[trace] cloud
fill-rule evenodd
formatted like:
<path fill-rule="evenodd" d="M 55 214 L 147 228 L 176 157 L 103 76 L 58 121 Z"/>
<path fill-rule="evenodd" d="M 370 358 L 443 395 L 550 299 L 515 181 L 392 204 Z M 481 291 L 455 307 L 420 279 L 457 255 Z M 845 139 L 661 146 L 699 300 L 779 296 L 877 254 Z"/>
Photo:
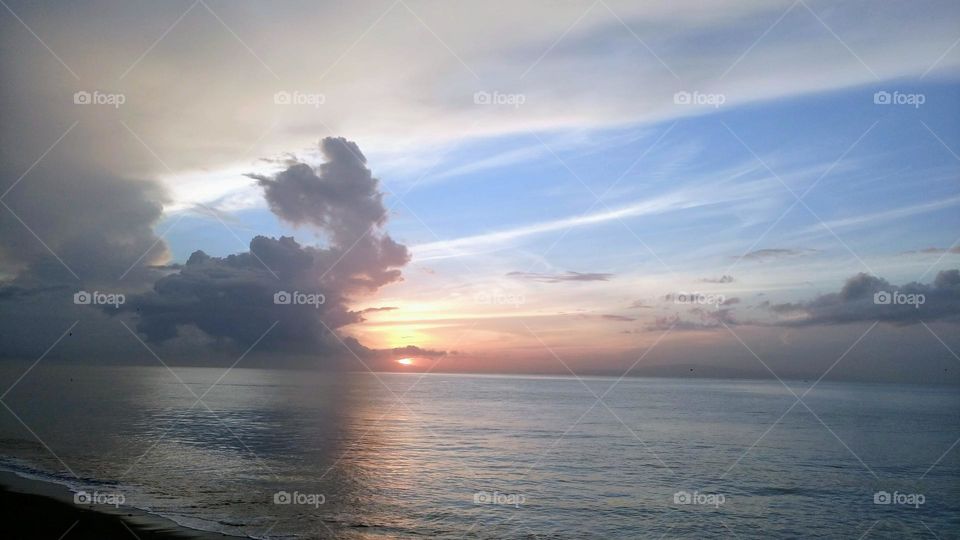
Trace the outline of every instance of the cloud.
<path fill-rule="evenodd" d="M 800 326 L 853 323 L 863 321 L 878 321 L 901 325 L 917 324 L 923 321 L 948 320 L 955 321 L 960 319 L 960 272 L 954 269 L 939 272 L 931 285 L 914 282 L 896 286 L 881 278 L 861 273 L 849 278 L 839 292 L 822 295 L 809 301 L 797 303 L 769 304 L 768 310 L 780 318 L 775 324 L 787 326 Z"/>
<path fill-rule="evenodd" d="M 622 322 L 628 322 L 636 320 L 635 318 L 626 316 L 611 314 L 604 314 L 600 317 L 606 320 Z"/>
<path fill-rule="evenodd" d="M 530 280 L 543 283 L 577 282 L 592 281 L 607 281 L 615 275 L 608 273 L 584 273 L 569 271 L 563 273 L 551 274 L 524 272 L 515 271 L 507 273 L 507 276 Z"/>
<path fill-rule="evenodd" d="M 723 284 L 731 283 L 735 281 L 733 277 L 729 275 L 723 275 L 718 278 L 704 278 L 699 281 L 706 283 Z"/>
<path fill-rule="evenodd" d="M 121 354 L 123 334 L 130 337 L 125 329 L 96 308 L 74 304 L 74 294 L 82 290 L 121 293 L 140 292 L 168 271 L 163 268 L 170 256 L 167 245 L 154 231 L 168 194 L 158 183 L 92 168 L 63 155 L 60 147 L 54 148 L 34 167 L 20 166 L 9 152 L 18 152 L 17 146 L 34 135 L 5 124 L 0 127 L 4 141 L 4 154 L 9 157 L 0 163 L 4 207 L 0 205 L 0 329 L 0 357 L 36 359 L 72 325 L 76 325 L 72 334 L 60 341 L 50 355 L 102 359 L 106 356 Z M 63 145 L 82 137 L 79 127 L 64 136 Z M 26 155 L 36 156 L 36 147 Z"/>
<path fill-rule="evenodd" d="M 458 355 L 457 351 L 438 351 L 426 349 L 411 345 L 409 346 L 378 350 L 367 349 L 371 357 L 384 360 L 392 360 L 401 357 L 437 358 Z"/>
<path fill-rule="evenodd" d="M 781 20 L 786 3 L 739 0 L 712 5 L 686 0 L 659 4 L 619 1 L 605 2 L 616 17 L 604 9 L 587 14 L 580 3 L 531 2 L 513 6 L 510 18 L 499 17 L 484 5 L 438 2 L 411 8 L 450 45 L 424 47 L 418 32 L 370 32 L 359 47 L 352 47 L 355 36 L 343 28 L 365 28 L 381 15 L 387 25 L 417 24 L 404 9 L 387 12 L 375 5 L 350 10 L 325 7 L 305 11 L 289 4 L 253 6 L 225 2 L 215 10 L 220 18 L 252 29 L 244 38 L 266 63 L 258 64 L 245 54 L 235 54 L 234 36 L 219 32 L 185 32 L 179 38 L 182 47 L 157 47 L 133 66 L 131 58 L 144 51 L 143 36 L 154 31 L 148 22 L 176 16 L 167 4 L 96 7 L 42 6 L 28 1 L 7 2 L 26 21 L 43 19 L 58 30 L 55 51 L 69 50 L 67 62 L 89 88 L 116 86 L 118 73 L 124 76 L 124 121 L 176 171 L 224 167 L 246 161 L 252 140 L 265 156 L 303 146 L 312 134 L 331 129 L 381 139 L 380 151 L 401 145 L 428 154 L 473 132 L 478 138 L 541 131 L 600 129 L 632 123 L 651 123 L 707 112 L 697 107 L 677 107 L 670 98 L 675 91 L 690 88 L 679 81 L 714 81 L 710 90 L 726 94 L 730 106 L 860 86 L 871 82 L 956 72 L 957 55 L 942 56 L 955 39 L 956 5 L 922 1 L 915 7 L 884 6 L 865 21 L 857 3 L 840 5 L 822 0 L 806 1 L 816 16 L 797 5 Z M 4 121 L 12 125 L 33 126 L 42 107 L 71 118 L 84 113 L 83 126 L 103 122 L 102 137 L 90 137 L 83 153 L 102 165 L 115 159 L 114 142 L 130 136 L 110 115 L 99 119 L 62 99 L 78 90 L 77 81 L 58 65 L 49 70 L 50 54 L 12 18 L 4 18 L 4 46 L 0 50 L 5 71 Z M 322 90 L 327 98 L 321 114 L 281 114 L 269 99 L 278 90 L 293 90 L 271 75 L 272 69 L 283 75 L 284 59 L 306 56 L 332 68 L 301 70 L 291 82 L 304 91 Z M 509 114 L 485 114 L 476 130 L 463 129 L 478 119 L 473 91 L 515 88 L 529 97 L 527 105 Z M 637 44 L 624 24 L 643 34 L 644 42 L 664 61 L 636 64 L 629 56 L 608 54 Z M 820 16 L 863 56 L 870 72 L 819 24 Z M 339 52 L 349 49 L 353 65 L 367 67 L 360 79 L 348 64 L 333 65 Z M 227 183 L 204 194 L 202 202 L 214 201 L 235 187 Z M 32 150 L 45 148 L 60 133 L 23 146 Z M 203 25 L 205 15 L 193 10 L 183 23 Z M 530 65 L 562 34 L 563 44 Z M 182 190 L 187 203 L 199 202 L 197 191 Z M 254 75 L 238 86 L 235 75 L 253 70 Z M 751 46 L 777 20 L 777 30 Z M 483 84 L 477 83 L 469 70 L 483 75 Z M 730 68 L 720 81 L 718 66 Z M 28 166 L 38 153 L 26 151 Z M 634 92 L 640 80 L 649 91 Z M 263 131 L 276 122 L 268 138 Z M 530 70 L 521 82 L 515 75 Z"/>
<path fill-rule="evenodd" d="M 346 247 L 358 240 L 371 229 L 382 226 L 386 218 L 386 212 L 378 186 L 378 182 L 366 165 L 366 159 L 356 144 L 341 137 L 326 137 L 320 143 L 320 150 L 326 161 L 316 168 L 301 162 L 291 163 L 286 169 L 272 177 L 258 174 L 250 174 L 264 190 L 264 195 L 272 211 L 280 218 L 295 225 L 310 225 L 330 234 L 332 243 Z"/>
<path fill-rule="evenodd" d="M 132 297 L 121 311 L 138 313 L 137 330 L 155 343 L 177 338 L 180 327 L 193 326 L 213 337 L 249 347 L 273 324 L 278 323 L 257 347 L 295 353 L 318 353 L 337 346 L 340 337 L 330 334 L 340 327 L 362 321 L 362 311 L 352 311 L 351 301 L 401 279 L 401 269 L 409 260 L 408 251 L 381 230 L 387 217 L 378 186 L 356 144 L 341 138 L 324 138 L 319 145 L 327 161 L 315 168 L 297 161 L 272 177 L 252 175 L 261 187 L 272 211 L 283 220 L 310 228 L 329 239 L 327 248 L 303 246 L 291 237 L 270 238 L 258 235 L 250 242 L 249 251 L 223 257 L 212 257 L 201 251 L 194 252 L 180 270 L 157 281 L 152 291 Z"/>
<path fill-rule="evenodd" d="M 80 320 L 77 331 L 58 345 L 56 354 L 72 357 L 92 356 L 107 361 L 143 354 L 143 348 L 119 322 L 132 326 L 154 348 L 210 362 L 211 353 L 243 350 L 257 343 L 257 352 L 328 357 L 360 357 L 374 362 L 388 358 L 391 351 L 371 349 L 336 331 L 346 325 L 362 321 L 365 311 L 395 309 L 387 307 L 353 311 L 351 304 L 400 279 L 410 253 L 382 230 L 387 216 L 377 184 L 356 144 L 344 139 L 326 138 L 319 145 L 327 160 L 316 168 L 295 161 L 273 176 L 255 176 L 272 210 L 282 219 L 309 229 L 325 240 L 323 247 L 302 245 L 291 237 L 254 237 L 245 252 L 217 258 L 197 249 L 184 264 L 170 264 L 166 245 L 153 231 L 167 197 L 154 183 L 48 168 L 15 186 L 4 201 L 25 214 L 33 225 L 29 230 L 9 211 L 0 212 L 0 259 L 8 279 L 0 283 L 0 321 L 4 328 L 30 328 L 0 335 L 0 356 L 36 357 L 39 344 L 50 345 L 72 322 Z M 126 302 L 117 307 L 74 305 L 73 294 L 82 289 L 125 293 Z M 412 348 L 403 352 L 420 356 L 440 355 L 444 352 Z M 43 234 L 44 243 L 38 242 L 30 230 Z M 286 360 L 273 354 L 271 359 L 280 365 Z M 196 211 L 210 210 L 198 205 Z"/>
<path fill-rule="evenodd" d="M 628 306 L 628 309 L 650 309 L 653 307 L 649 305 L 643 300 L 636 300 Z"/>
<path fill-rule="evenodd" d="M 960 254 L 960 246 L 954 246 L 950 248 L 944 248 L 930 247 L 918 250 L 914 250 L 902 252 L 901 251 L 900 255 L 913 255 L 936 254 L 944 254 L 948 253 L 955 254 Z"/>
<path fill-rule="evenodd" d="M 397 307 L 385 306 L 387 307 L 373 307 L 364 309 L 360 311 L 361 314 L 376 312 L 390 311 L 397 310 Z"/>
<path fill-rule="evenodd" d="M 411 248 L 417 260 L 426 260 L 472 254 L 483 250 L 503 248 L 524 239 L 554 231 L 590 226 L 642 216 L 658 215 L 679 211 L 752 200 L 763 194 L 771 191 L 771 185 L 767 179 L 731 184 L 718 184 L 712 176 L 706 184 L 682 188 L 635 201 L 616 208 L 609 208 L 586 214 L 573 214 L 564 217 L 522 225 L 513 228 L 418 244 Z"/>
<path fill-rule="evenodd" d="M 166 193 L 155 183 L 116 177 L 108 174 L 76 170 L 60 162 L 53 161 L 14 184 L 2 202 L 10 208 L 0 208 L 0 274 L 16 275 L 18 283 L 33 286 L 49 283 L 92 284 L 115 281 L 123 277 L 124 285 L 131 285 L 154 274 L 147 266 L 165 262 L 169 256 L 166 245 L 152 230 L 161 215 Z"/>
<path fill-rule="evenodd" d="M 336 279 L 317 279 L 338 255 L 327 250 L 301 246 L 292 237 L 270 238 L 259 236 L 250 241 L 250 251 L 221 258 L 211 257 L 202 251 L 195 251 L 180 270 L 157 281 L 152 291 L 131 297 L 119 312 L 133 312 L 139 316 L 136 329 L 154 343 L 176 338 L 181 327 L 193 325 L 214 338 L 228 338 L 242 346 L 250 346 L 275 322 L 280 321 L 263 345 L 268 348 L 274 344 L 295 352 L 307 352 L 320 348 L 332 330 L 361 319 L 345 305 L 347 292 Z M 275 303 L 275 294 L 323 294 L 313 303 Z"/>
<path fill-rule="evenodd" d="M 942 199 L 866 214 L 814 224 L 800 231 L 800 235 L 819 232 L 828 234 L 836 229 L 875 226 L 879 223 L 900 219 L 920 214 L 928 214 L 935 211 L 960 204 L 960 196 L 955 196 Z"/>
<path fill-rule="evenodd" d="M 765 262 L 778 259 L 789 258 L 815 253 L 818 250 L 808 249 L 791 249 L 773 248 L 771 249 L 762 249 L 749 252 L 741 256 L 731 256 L 732 259 L 739 259 L 760 262 Z"/>
<path fill-rule="evenodd" d="M 688 311 L 688 318 L 677 314 L 656 317 L 653 322 L 645 327 L 650 331 L 684 330 L 689 331 L 712 330 L 725 326 L 733 326 L 741 323 L 734 318 L 731 309 L 711 309 L 695 308 Z"/>
<path fill-rule="evenodd" d="M 445 171 L 423 177 L 418 180 L 418 187 L 449 178 L 507 166 L 513 164 L 531 160 L 546 154 L 547 148 L 542 144 L 536 144 L 517 149 L 512 149 L 489 157 L 473 160 L 468 163 L 451 168 Z"/>

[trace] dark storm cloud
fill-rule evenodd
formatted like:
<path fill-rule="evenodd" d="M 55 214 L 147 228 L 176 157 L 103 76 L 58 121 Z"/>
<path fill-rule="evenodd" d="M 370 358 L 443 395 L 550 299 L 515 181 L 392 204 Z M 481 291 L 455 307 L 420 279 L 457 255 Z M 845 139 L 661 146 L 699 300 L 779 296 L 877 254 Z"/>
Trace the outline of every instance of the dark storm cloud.
<path fill-rule="evenodd" d="M 329 247 L 323 251 L 323 256 L 331 259 L 320 262 L 326 266 L 321 271 L 337 290 L 349 293 L 362 288 L 371 293 L 382 286 L 400 279 L 400 268 L 409 262 L 410 256 L 406 247 L 397 243 L 380 230 L 386 219 L 386 212 L 377 180 L 366 165 L 366 160 L 355 143 L 341 138 L 328 137 L 321 141 L 320 148 L 327 161 L 315 169 L 304 163 L 293 163 L 287 169 L 272 177 L 252 175 L 264 189 L 264 193 L 272 211 L 281 218 L 294 224 L 310 226 L 328 238 Z"/>
<path fill-rule="evenodd" d="M 593 281 L 607 281 L 615 275 L 608 273 L 584 273 L 569 271 L 562 273 L 550 274 L 514 271 L 507 273 L 506 276 L 546 283 L 574 282 Z"/>
<path fill-rule="evenodd" d="M 113 282 L 123 277 L 123 286 L 152 275 L 147 265 L 164 262 L 168 255 L 165 243 L 156 236 L 153 227 L 160 218 L 165 197 L 163 191 L 154 183 L 112 177 L 104 174 L 78 172 L 51 162 L 13 186 L 2 202 L 10 208 L 0 208 L 0 272 L 16 276 L 16 282 L 29 286 L 41 286 L 46 283 L 59 282 L 74 285 Z"/>
<path fill-rule="evenodd" d="M 931 285 L 913 282 L 899 286 L 891 284 L 887 280 L 861 273 L 849 278 L 839 292 L 822 295 L 806 302 L 775 304 L 768 305 L 768 310 L 781 318 L 776 324 L 791 326 L 850 323 L 864 321 L 878 321 L 901 325 L 907 325 L 938 320 L 960 320 L 960 272 L 954 269 L 939 272 Z"/>
<path fill-rule="evenodd" d="M 343 138 L 327 137 L 320 142 L 320 149 L 327 161 L 315 169 L 304 163 L 291 163 L 287 169 L 273 177 L 251 175 L 264 189 L 265 197 L 272 211 L 282 219 L 296 225 L 311 225 L 329 233 L 333 244 L 348 246 L 372 228 L 382 226 L 387 216 L 377 180 L 366 165 L 366 159 L 356 144 Z"/>
<path fill-rule="evenodd" d="M 749 261 L 764 262 L 772 260 L 795 257 L 810 254 L 816 252 L 816 250 L 808 249 L 789 249 L 774 248 L 770 249 L 762 249 L 749 252 L 741 256 L 731 256 L 732 259 L 741 259 Z"/>
<path fill-rule="evenodd" d="M 292 351 L 302 352 L 321 347 L 329 331 L 360 319 L 345 306 L 345 299 L 332 280 L 317 280 L 323 272 L 322 266 L 333 262 L 325 250 L 302 246 L 288 236 L 276 239 L 259 236 L 250 241 L 250 251 L 221 258 L 209 256 L 201 251 L 194 252 L 179 271 L 156 281 L 152 291 L 131 297 L 120 312 L 136 312 L 139 316 L 136 329 L 152 342 L 161 342 L 177 337 L 179 328 L 193 325 L 210 336 L 229 339 L 241 345 L 251 345 L 275 322 L 280 321 L 264 342 L 264 346 L 284 346 Z M 298 293 L 304 295 L 299 303 L 292 296 Z"/>
<path fill-rule="evenodd" d="M 272 238 L 258 236 L 251 241 L 249 251 L 224 257 L 211 257 L 197 250 L 180 270 L 157 281 L 151 292 L 133 297 L 123 310 L 140 314 L 136 329 L 154 343 L 176 338 L 180 327 L 193 326 L 213 337 L 246 346 L 253 344 L 275 322 L 280 322 L 258 345 L 258 349 L 302 353 L 321 353 L 348 347 L 356 354 L 373 354 L 354 340 L 342 340 L 331 332 L 346 325 L 363 321 L 361 311 L 350 310 L 351 301 L 401 279 L 401 269 L 409 260 L 408 250 L 380 230 L 387 216 L 377 184 L 356 144 L 339 138 L 322 139 L 320 147 L 328 161 L 315 168 L 298 161 L 273 177 L 255 176 L 275 214 L 293 224 L 309 226 L 329 240 L 326 248 L 303 246 L 290 237 Z"/>
<path fill-rule="evenodd" d="M 53 353 L 88 358 L 101 358 L 107 354 L 122 354 L 117 344 L 127 331 L 95 307 L 75 304 L 74 295 L 80 291 L 107 291 L 111 293 L 129 293 L 141 291 L 166 272 L 153 266 L 165 263 L 169 255 L 166 244 L 153 232 L 167 197 L 157 184 L 88 171 L 65 165 L 61 156 L 52 153 L 14 185 L 15 180 L 24 172 L 5 176 L 8 180 L 3 189 L 9 189 L 0 208 L 0 278 L 0 350 L 0 357 L 37 358 L 76 322 L 75 331 L 58 345 Z"/>
<path fill-rule="evenodd" d="M 57 354 L 128 358 L 145 352 L 120 323 L 124 321 L 158 350 L 175 351 L 205 359 L 209 351 L 229 352 L 252 345 L 272 327 L 256 348 L 258 352 L 350 357 L 354 355 L 371 362 L 390 359 L 391 355 L 428 356 L 445 354 L 413 347 L 399 351 L 371 349 L 335 332 L 346 325 L 363 321 L 363 312 L 350 309 L 351 302 L 401 279 L 401 269 L 409 260 L 409 252 L 381 230 L 387 216 L 379 189 L 357 145 L 343 139 L 325 138 L 320 144 L 327 161 L 315 169 L 297 161 L 274 177 L 256 177 L 272 210 L 283 220 L 310 228 L 326 241 L 324 247 L 303 246 L 291 237 L 254 237 L 246 252 L 216 258 L 198 250 L 183 264 L 169 264 L 167 246 L 152 232 L 167 198 L 155 184 L 114 178 L 104 175 L 52 174 L 50 167 L 23 180 L 4 199 L 49 246 L 49 250 L 11 213 L 0 207 L 0 273 L 11 276 L 0 284 L 0 321 L 4 328 L 21 328 L 0 335 L 0 356 L 35 357 L 75 321 L 80 321 L 74 332 L 57 347 Z M 127 301 L 118 307 L 75 305 L 72 295 L 79 290 L 123 291 Z M 194 212 L 209 212 L 209 208 L 196 206 Z M 76 279 L 57 257 L 81 278 Z"/>

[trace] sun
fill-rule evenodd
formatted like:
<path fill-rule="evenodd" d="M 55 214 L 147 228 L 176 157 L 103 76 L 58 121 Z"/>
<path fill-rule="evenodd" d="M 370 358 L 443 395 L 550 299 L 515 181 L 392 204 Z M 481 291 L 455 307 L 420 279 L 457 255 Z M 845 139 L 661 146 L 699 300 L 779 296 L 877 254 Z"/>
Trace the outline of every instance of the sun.
<path fill-rule="evenodd" d="M 412 358 L 403 358 L 398 360 L 397 359 L 397 363 L 406 366 L 412 365 L 414 363 Z"/>

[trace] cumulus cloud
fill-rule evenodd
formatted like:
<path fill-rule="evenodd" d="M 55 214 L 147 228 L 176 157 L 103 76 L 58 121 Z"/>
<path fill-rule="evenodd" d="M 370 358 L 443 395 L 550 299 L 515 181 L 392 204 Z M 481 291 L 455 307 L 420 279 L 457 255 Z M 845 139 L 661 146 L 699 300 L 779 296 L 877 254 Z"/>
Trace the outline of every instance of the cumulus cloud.
<path fill-rule="evenodd" d="M 861 273 L 849 278 L 839 292 L 822 295 L 806 302 L 774 304 L 767 305 L 767 309 L 778 317 L 777 324 L 791 326 L 850 323 L 864 321 L 878 321 L 901 325 L 907 325 L 938 320 L 960 320 L 960 272 L 954 269 L 939 272 L 931 285 L 913 282 L 898 286 L 890 283 L 885 279 Z"/>
<path fill-rule="evenodd" d="M 507 274 L 507 276 L 544 283 L 578 282 L 591 281 L 607 281 L 615 275 L 608 273 L 583 273 L 571 271 L 551 274 L 514 271 Z"/>
<path fill-rule="evenodd" d="M 315 168 L 301 162 L 289 161 L 287 168 L 273 176 L 254 176 L 273 212 L 281 219 L 315 232 L 323 246 L 302 245 L 291 237 L 253 237 L 247 251 L 218 258 L 196 250 L 184 264 L 170 264 L 166 245 L 153 231 L 167 197 L 151 182 L 123 180 L 105 175 L 51 174 L 49 169 L 13 187 L 3 201 L 30 219 L 29 229 L 10 211 L 0 212 L 0 259 L 3 265 L 0 271 L 10 277 L 0 282 L 0 321 L 7 329 L 27 325 L 29 331 L 2 333 L 0 355 L 27 357 L 38 355 L 37 345 L 48 345 L 76 319 L 82 331 L 58 347 L 58 352 L 104 356 L 103 343 L 111 343 L 110 352 L 118 357 L 144 352 L 117 319 L 129 324 L 152 345 L 172 351 L 225 351 L 257 344 L 257 352 L 315 356 L 357 356 L 370 361 L 384 360 L 395 354 L 430 357 L 445 353 L 412 347 L 396 351 L 371 349 L 338 331 L 347 325 L 363 321 L 363 313 L 396 309 L 387 307 L 352 310 L 353 303 L 400 279 L 410 254 L 383 230 L 386 214 L 378 184 L 356 144 L 341 138 L 324 138 L 319 145 L 326 161 Z M 126 302 L 118 307 L 77 306 L 72 295 L 80 289 L 95 290 L 105 290 L 126 292 Z M 38 242 L 32 230 L 47 243 Z M 193 211 L 208 211 L 200 205 Z"/>
<path fill-rule="evenodd" d="M 307 226 L 328 239 L 327 247 L 303 246 L 291 237 L 270 238 L 258 235 L 251 241 L 248 252 L 214 258 L 201 251 L 194 252 L 180 270 L 157 281 L 152 291 L 133 297 L 123 308 L 139 315 L 137 330 L 158 343 L 177 337 L 181 327 L 194 326 L 210 336 L 247 346 L 256 342 L 273 323 L 278 323 L 257 347 L 296 353 L 322 352 L 342 345 L 340 337 L 330 334 L 343 326 L 363 321 L 362 312 L 350 309 L 351 301 L 401 279 L 401 269 L 409 260 L 407 249 L 381 230 L 387 215 L 377 183 L 356 144 L 341 138 L 325 138 L 319 145 L 327 161 L 315 168 L 298 161 L 272 177 L 254 175 L 275 215 L 294 224 Z M 353 340 L 350 350 L 370 352 Z"/>
<path fill-rule="evenodd" d="M 341 137 L 326 137 L 320 143 L 320 149 L 326 161 L 316 168 L 302 162 L 293 162 L 283 171 L 272 177 L 254 174 L 250 174 L 264 190 L 264 194 L 271 210 L 282 219 L 296 225 L 311 225 L 329 234 L 333 245 L 348 246 L 373 228 L 383 225 L 386 214 L 377 180 L 366 165 L 367 161 L 356 144 Z"/>

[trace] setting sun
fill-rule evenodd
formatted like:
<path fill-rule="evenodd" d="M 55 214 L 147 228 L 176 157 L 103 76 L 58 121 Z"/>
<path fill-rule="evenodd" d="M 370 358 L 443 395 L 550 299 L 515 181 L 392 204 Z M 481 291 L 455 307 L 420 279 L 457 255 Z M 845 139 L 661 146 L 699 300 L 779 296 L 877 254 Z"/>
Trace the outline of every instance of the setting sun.
<path fill-rule="evenodd" d="M 412 358 L 403 358 L 398 360 L 397 359 L 397 363 L 406 366 L 412 365 L 414 363 Z"/>

